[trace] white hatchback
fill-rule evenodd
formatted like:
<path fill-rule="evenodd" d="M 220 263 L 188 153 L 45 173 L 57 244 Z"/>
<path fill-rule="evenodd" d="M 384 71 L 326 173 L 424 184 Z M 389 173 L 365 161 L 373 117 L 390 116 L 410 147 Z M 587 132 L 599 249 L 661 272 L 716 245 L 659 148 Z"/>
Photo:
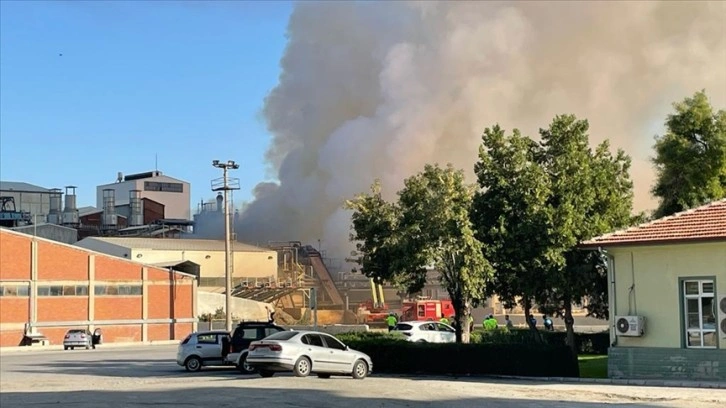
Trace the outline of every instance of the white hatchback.
<path fill-rule="evenodd" d="M 457 340 L 454 328 L 447 324 L 431 321 L 410 321 L 408 322 L 401 322 L 396 325 L 392 332 L 395 333 L 400 333 L 405 336 L 408 341 L 417 342 L 444 343 L 453 343 Z"/>

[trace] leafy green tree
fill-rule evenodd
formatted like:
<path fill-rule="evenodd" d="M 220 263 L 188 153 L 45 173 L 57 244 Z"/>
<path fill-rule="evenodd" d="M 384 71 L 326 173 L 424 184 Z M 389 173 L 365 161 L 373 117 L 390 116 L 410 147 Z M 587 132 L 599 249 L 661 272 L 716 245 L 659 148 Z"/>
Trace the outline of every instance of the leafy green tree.
<path fill-rule="evenodd" d="M 608 309 L 601 293 L 607 282 L 600 255 L 577 250 L 577 243 L 630 224 L 632 205 L 632 183 L 629 177 L 630 158 L 621 151 L 611 155 L 609 145 L 606 141 L 592 151 L 589 145 L 588 122 L 571 115 L 556 116 L 549 128 L 540 130 L 541 142 L 536 143 L 515 131 L 513 136 L 506 138 L 498 127 L 485 131 L 479 161 L 476 166 L 480 189 L 472 213 L 481 238 L 493 253 L 487 255 L 495 265 L 495 286 L 510 300 L 515 296 L 522 296 L 525 308 L 532 297 L 544 313 L 564 317 L 570 346 L 575 354 L 572 305 L 586 299 L 591 313 L 601 317 Z"/>
<path fill-rule="evenodd" d="M 373 278 L 375 282 L 381 284 L 385 281 L 395 283 L 399 277 L 396 273 L 395 267 L 399 261 L 397 253 L 399 246 L 398 224 L 400 217 L 400 209 L 393 203 L 386 202 L 383 198 L 380 181 L 376 180 L 372 186 L 369 194 L 360 194 L 353 199 L 346 201 L 345 208 L 353 211 L 350 240 L 356 243 L 356 249 L 353 260 L 360 265 L 362 273 L 369 278 Z"/>
<path fill-rule="evenodd" d="M 546 275 L 546 285 L 549 290 L 539 292 L 536 297 L 544 309 L 564 318 L 568 342 L 576 355 L 573 324 L 572 305 L 588 298 L 595 313 L 606 306 L 593 304 L 602 298 L 602 292 L 590 292 L 606 285 L 606 277 L 596 263 L 589 259 L 591 255 L 576 248 L 577 244 L 591 238 L 629 225 L 631 220 L 633 193 L 629 172 L 631 160 L 621 149 L 614 156 L 607 141 L 600 144 L 593 153 L 589 145 L 588 124 L 587 120 L 579 120 L 573 115 L 562 115 L 555 118 L 548 129 L 539 130 L 544 153 L 542 163 L 551 181 L 551 193 L 547 203 L 551 222 L 548 242 L 551 248 L 549 269 Z"/>
<path fill-rule="evenodd" d="M 457 342 L 469 342 L 469 325 L 467 321 L 473 301 L 482 299 L 485 294 L 485 284 L 493 270 L 484 255 L 482 243 L 475 238 L 469 212 L 472 204 L 474 188 L 465 184 L 463 171 L 454 169 L 450 164 L 444 169 L 436 165 L 426 165 L 424 171 L 405 180 L 405 186 L 399 193 L 401 248 L 399 254 L 404 261 L 401 265 L 406 268 L 409 276 L 424 272 L 427 266 L 432 265 L 439 271 L 442 284 L 450 296 L 455 312 Z"/>
<path fill-rule="evenodd" d="M 485 284 L 492 270 L 484 255 L 482 244 L 475 238 L 469 214 L 473 196 L 473 187 L 465 184 L 463 172 L 449 166 L 442 168 L 437 165 L 427 165 L 423 172 L 405 180 L 405 187 L 398 193 L 399 199 L 396 205 L 383 200 L 379 182 L 373 184 L 370 194 L 362 194 L 346 202 L 346 208 L 353 210 L 351 241 L 356 242 L 358 261 L 367 276 L 397 283 L 404 286 L 409 294 L 420 291 L 426 283 L 427 269 L 433 267 L 440 272 L 441 281 L 454 305 L 458 342 L 469 342 L 468 316 L 473 302 L 481 300 L 484 295 Z"/>
<path fill-rule="evenodd" d="M 656 183 L 652 190 L 653 194 L 661 200 L 654 216 L 662 217 L 718 199 L 726 197 L 726 111 L 722 110 L 715 112 L 708 99 L 704 89 L 674 105 L 675 113 L 668 115 L 665 124 L 667 129 L 665 134 L 656 138 L 655 149 L 657 154 L 653 160 L 657 173 Z"/>
<path fill-rule="evenodd" d="M 548 237 L 549 215 L 547 211 L 547 201 L 550 194 L 550 181 L 546 172 L 539 162 L 542 152 L 540 145 L 515 129 L 511 136 L 506 136 L 504 131 L 498 125 L 484 131 L 475 170 L 479 184 L 482 188 L 475 196 L 471 213 L 472 219 L 477 229 L 477 238 L 485 243 L 485 255 L 496 269 L 491 282 L 487 287 L 488 296 L 496 294 L 508 309 L 519 303 L 523 307 L 527 323 L 534 329 L 530 322 L 531 310 L 535 294 L 542 290 L 544 268 L 547 264 Z"/>

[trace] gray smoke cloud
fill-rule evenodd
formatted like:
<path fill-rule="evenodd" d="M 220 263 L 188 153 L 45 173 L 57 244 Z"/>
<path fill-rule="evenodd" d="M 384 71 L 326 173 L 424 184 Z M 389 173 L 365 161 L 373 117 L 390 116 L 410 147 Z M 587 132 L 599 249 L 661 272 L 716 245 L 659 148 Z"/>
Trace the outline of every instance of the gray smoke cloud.
<path fill-rule="evenodd" d="M 340 208 L 344 200 L 368 189 L 375 178 L 380 178 L 391 199 L 405 178 L 421 170 L 425 163 L 452 163 L 472 174 L 483 129 L 497 123 L 508 129 L 516 127 L 532 137 L 557 114 L 573 113 L 590 121 L 592 143 L 607 139 L 632 156 L 637 210 L 654 208 L 655 203 L 649 193 L 654 175 L 650 161 L 654 134 L 660 133 L 671 103 L 705 87 L 715 106 L 726 107 L 726 2 L 429 2 L 416 3 L 303 2 L 296 5 L 288 25 L 289 42 L 282 59 L 279 83 L 264 101 L 263 114 L 273 138 L 266 157 L 279 185 L 265 183 L 255 188 L 255 196 L 236 225 L 239 238 L 247 241 L 294 240 L 316 243 L 319 238 L 331 256 L 344 257 L 352 247 L 348 241 L 350 214 Z"/>

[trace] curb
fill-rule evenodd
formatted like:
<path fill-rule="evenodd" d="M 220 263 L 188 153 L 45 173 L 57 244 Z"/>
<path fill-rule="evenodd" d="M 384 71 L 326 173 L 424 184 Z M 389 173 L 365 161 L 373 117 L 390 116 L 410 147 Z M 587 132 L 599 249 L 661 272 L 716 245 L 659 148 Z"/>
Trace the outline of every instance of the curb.
<path fill-rule="evenodd" d="M 726 382 L 706 381 L 692 381 L 648 379 L 636 379 L 596 378 L 555 377 L 537 377 L 515 376 L 486 376 L 491 378 L 531 381 L 540 381 L 570 383 L 600 384 L 615 385 L 675 387 L 684 388 L 697 388 L 720 389 L 726 389 Z"/>
<path fill-rule="evenodd" d="M 157 346 L 161 346 L 178 345 L 181 340 L 160 340 L 162 341 L 139 342 L 129 342 L 105 343 L 97 346 L 97 349 L 108 349 L 130 347 Z M 64 349 L 62 345 L 51 345 L 47 346 L 26 346 L 4 347 L 0 348 L 0 354 L 12 353 L 35 352 L 64 351 Z"/>

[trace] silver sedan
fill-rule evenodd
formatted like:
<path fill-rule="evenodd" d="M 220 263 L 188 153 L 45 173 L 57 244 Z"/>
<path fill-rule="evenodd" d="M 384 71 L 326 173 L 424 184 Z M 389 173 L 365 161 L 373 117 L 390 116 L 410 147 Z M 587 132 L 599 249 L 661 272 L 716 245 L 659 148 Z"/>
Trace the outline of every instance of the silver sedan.
<path fill-rule="evenodd" d="M 304 377 L 314 373 L 323 378 L 328 378 L 332 375 L 350 375 L 356 379 L 363 379 L 372 372 L 373 364 L 371 359 L 367 354 L 351 349 L 332 336 L 325 333 L 310 331 L 286 331 L 274 334 L 262 340 L 251 343 L 247 360 L 249 365 L 258 369 L 261 377 L 271 377 L 275 372 L 292 371 L 297 377 Z"/>

